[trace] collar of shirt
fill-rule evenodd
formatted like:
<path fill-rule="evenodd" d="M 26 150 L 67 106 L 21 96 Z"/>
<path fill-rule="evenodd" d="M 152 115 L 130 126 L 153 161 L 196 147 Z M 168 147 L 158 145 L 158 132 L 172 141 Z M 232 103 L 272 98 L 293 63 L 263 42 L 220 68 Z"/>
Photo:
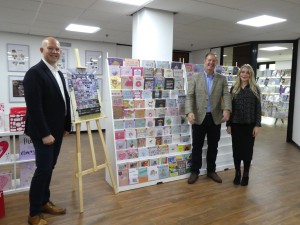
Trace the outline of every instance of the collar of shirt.
<path fill-rule="evenodd" d="M 52 73 L 55 74 L 57 71 L 58 73 L 58 68 L 56 67 L 54 67 L 47 62 L 47 61 L 42 58 L 43 61 Z"/>
<path fill-rule="evenodd" d="M 204 72 L 206 79 L 208 79 L 213 80 L 214 76 L 214 74 L 212 75 L 208 75 L 206 71 L 204 71 Z"/>

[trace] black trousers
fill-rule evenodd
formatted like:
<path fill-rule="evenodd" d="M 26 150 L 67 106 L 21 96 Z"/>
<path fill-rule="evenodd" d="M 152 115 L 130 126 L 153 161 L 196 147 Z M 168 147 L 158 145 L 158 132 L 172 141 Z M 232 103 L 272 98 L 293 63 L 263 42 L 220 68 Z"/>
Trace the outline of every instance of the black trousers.
<path fill-rule="evenodd" d="M 255 126 L 255 124 L 231 124 L 232 147 L 233 149 L 233 158 L 239 160 L 251 161 L 253 156 L 253 150 L 255 139 L 255 137 L 253 137 L 253 130 Z"/>
<path fill-rule="evenodd" d="M 36 169 L 32 179 L 29 193 L 30 211 L 30 215 L 33 216 L 41 214 L 41 206 L 50 201 L 50 184 L 54 167 L 55 167 L 60 150 L 62 142 L 62 138 L 57 138 L 56 136 L 54 145 L 44 145 L 41 140 L 32 140 L 35 149 L 36 163 Z"/>
<path fill-rule="evenodd" d="M 218 150 L 218 143 L 220 139 L 220 134 L 221 124 L 215 125 L 211 114 L 207 114 L 202 124 L 200 125 L 192 124 L 192 139 L 193 137 L 192 144 L 193 148 L 192 149 L 192 161 L 191 172 L 194 173 L 199 174 L 202 166 L 202 150 L 204 143 L 206 134 L 207 136 L 207 142 L 208 146 L 206 158 L 207 166 L 207 172 L 215 172 L 216 168 L 216 161 Z"/>

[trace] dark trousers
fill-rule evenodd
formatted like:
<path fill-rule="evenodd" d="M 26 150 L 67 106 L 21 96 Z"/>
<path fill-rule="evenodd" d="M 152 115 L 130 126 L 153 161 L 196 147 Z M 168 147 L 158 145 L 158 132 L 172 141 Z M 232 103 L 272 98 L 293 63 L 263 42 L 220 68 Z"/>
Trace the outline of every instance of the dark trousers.
<path fill-rule="evenodd" d="M 192 144 L 193 148 L 192 149 L 192 161 L 191 172 L 194 173 L 199 174 L 202 166 L 202 150 L 205 139 L 206 134 L 207 136 L 207 142 L 208 146 L 206 158 L 207 166 L 207 172 L 215 172 L 216 168 L 216 161 L 218 150 L 218 143 L 220 139 L 220 133 L 221 125 L 215 125 L 211 114 L 207 114 L 202 124 L 197 126 L 196 124 L 192 125 L 192 139 L 193 137 Z"/>
<path fill-rule="evenodd" d="M 57 160 L 60 150 L 62 142 L 62 136 L 60 139 L 58 138 L 55 139 L 55 143 L 52 145 L 44 145 L 41 140 L 32 140 L 35 149 L 36 163 L 36 169 L 32 179 L 29 193 L 30 211 L 30 215 L 33 216 L 41 214 L 41 206 L 50 201 L 50 184 L 52 176 L 52 172 L 56 164 Z"/>

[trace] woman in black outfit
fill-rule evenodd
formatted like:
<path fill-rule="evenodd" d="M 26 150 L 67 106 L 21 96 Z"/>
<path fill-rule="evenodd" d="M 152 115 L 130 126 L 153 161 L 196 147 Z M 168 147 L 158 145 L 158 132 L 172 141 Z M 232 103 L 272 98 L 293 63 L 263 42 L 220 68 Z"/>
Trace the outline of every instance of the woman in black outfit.
<path fill-rule="evenodd" d="M 245 64 L 239 70 L 236 81 L 230 91 L 232 98 L 232 114 L 229 121 L 226 124 L 228 133 L 231 134 L 232 138 L 233 156 L 236 173 L 233 182 L 236 185 L 247 186 L 249 179 L 249 171 L 253 154 L 253 149 L 255 138 L 258 134 L 261 123 L 261 106 L 260 89 L 255 80 L 253 68 L 249 64 Z M 244 169 L 242 179 L 241 178 L 241 161 L 243 161 Z"/>

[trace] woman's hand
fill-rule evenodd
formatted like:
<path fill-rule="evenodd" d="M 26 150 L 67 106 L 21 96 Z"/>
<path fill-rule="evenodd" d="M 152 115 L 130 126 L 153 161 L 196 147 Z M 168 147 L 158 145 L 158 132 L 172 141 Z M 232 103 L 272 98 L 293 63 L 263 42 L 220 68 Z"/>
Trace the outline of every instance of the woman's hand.
<path fill-rule="evenodd" d="M 231 126 L 228 126 L 226 130 L 228 134 L 231 134 Z"/>

